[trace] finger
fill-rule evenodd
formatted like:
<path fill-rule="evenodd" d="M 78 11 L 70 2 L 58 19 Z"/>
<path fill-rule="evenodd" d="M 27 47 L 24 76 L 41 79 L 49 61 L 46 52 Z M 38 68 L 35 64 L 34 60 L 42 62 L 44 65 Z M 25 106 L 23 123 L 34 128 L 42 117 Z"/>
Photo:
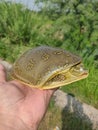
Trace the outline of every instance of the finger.
<path fill-rule="evenodd" d="M 0 83 L 6 82 L 6 71 L 3 65 L 1 63 L 0 65 Z"/>

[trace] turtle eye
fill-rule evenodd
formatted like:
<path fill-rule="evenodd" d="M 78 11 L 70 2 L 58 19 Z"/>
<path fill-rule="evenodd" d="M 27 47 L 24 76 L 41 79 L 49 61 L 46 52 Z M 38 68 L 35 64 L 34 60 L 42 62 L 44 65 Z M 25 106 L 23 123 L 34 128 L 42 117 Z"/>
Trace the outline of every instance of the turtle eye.
<path fill-rule="evenodd" d="M 78 64 L 72 68 L 74 68 L 74 71 L 81 71 L 82 73 L 83 69 L 83 64 L 79 63 L 81 64 Z"/>
<path fill-rule="evenodd" d="M 82 72 L 84 70 L 81 66 L 80 68 L 80 72 Z"/>

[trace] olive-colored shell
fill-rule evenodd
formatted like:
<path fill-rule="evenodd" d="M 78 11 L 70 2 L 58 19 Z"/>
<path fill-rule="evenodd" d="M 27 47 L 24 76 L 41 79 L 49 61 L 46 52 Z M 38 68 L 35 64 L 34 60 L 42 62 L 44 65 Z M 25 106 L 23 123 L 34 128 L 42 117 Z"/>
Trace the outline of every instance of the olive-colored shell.
<path fill-rule="evenodd" d="M 59 71 L 65 68 L 65 69 L 81 62 L 81 58 L 69 52 L 65 51 L 62 49 L 49 47 L 45 46 L 40 46 L 42 47 L 39 47 L 29 50 L 19 57 L 14 64 L 12 69 L 11 74 L 12 78 L 17 79 L 27 84 L 34 86 L 38 86 L 42 87 L 42 86 L 51 76 L 56 74 Z"/>

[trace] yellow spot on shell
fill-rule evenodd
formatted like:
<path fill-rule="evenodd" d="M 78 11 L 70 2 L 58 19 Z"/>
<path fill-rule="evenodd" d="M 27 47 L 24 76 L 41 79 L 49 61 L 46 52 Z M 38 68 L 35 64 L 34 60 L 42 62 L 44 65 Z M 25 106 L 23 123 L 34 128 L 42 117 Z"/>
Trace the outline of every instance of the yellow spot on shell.
<path fill-rule="evenodd" d="M 49 58 L 49 54 L 45 53 L 42 55 L 42 59 L 45 61 L 47 61 Z"/>
<path fill-rule="evenodd" d="M 64 52 L 60 51 L 55 51 L 54 54 L 56 55 L 60 55 Z"/>

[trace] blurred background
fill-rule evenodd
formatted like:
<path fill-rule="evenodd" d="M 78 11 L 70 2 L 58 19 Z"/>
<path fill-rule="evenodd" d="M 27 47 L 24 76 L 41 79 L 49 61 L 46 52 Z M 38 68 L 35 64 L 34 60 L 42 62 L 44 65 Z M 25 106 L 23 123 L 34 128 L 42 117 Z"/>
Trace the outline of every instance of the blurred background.
<path fill-rule="evenodd" d="M 32 48 L 39 46 L 44 45 L 62 48 L 80 56 L 83 60 L 83 62 L 85 66 L 89 71 L 89 77 L 86 79 L 61 88 L 64 92 L 70 93 L 76 97 L 83 102 L 87 102 L 86 103 L 91 105 L 98 109 L 98 0 L 9 0 L 3 1 L 5 0 L 0 0 L 0 58 L 9 62 L 12 63 L 24 52 L 29 49 Z"/>

